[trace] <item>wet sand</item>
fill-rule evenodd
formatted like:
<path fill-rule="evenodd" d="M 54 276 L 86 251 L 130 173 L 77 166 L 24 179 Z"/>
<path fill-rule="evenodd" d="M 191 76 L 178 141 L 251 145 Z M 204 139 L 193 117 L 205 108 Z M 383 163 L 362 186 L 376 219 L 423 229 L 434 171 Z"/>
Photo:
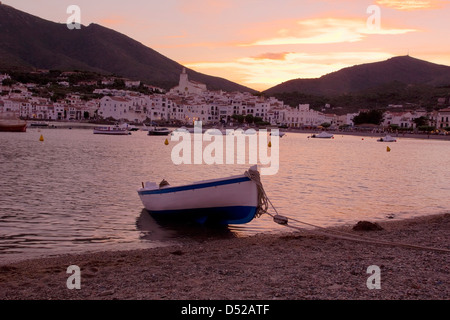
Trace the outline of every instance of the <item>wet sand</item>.
<path fill-rule="evenodd" d="M 200 242 L 195 245 L 176 246 L 134 251 L 93 253 L 25 261 L 0 266 L 0 299 L 5 300 L 315 300 L 450 300 L 450 253 L 431 250 L 355 242 L 316 234 L 309 231 L 287 229 L 285 234 L 255 236 L 246 238 L 224 239 Z M 411 244 L 424 247 L 450 249 L 450 213 L 399 221 L 391 220 L 380 223 L 384 231 L 354 231 L 351 225 L 327 229 L 326 233 L 336 230 L 344 231 L 359 237 L 368 237 L 372 239 Z M 67 268 L 72 265 L 80 266 L 81 273 L 81 290 L 68 290 L 67 281 L 71 274 L 67 274 Z M 379 266 L 381 289 L 369 290 L 367 283 L 372 274 L 367 273 L 369 266 Z M 370 280 L 368 284 L 378 284 L 375 280 Z"/>

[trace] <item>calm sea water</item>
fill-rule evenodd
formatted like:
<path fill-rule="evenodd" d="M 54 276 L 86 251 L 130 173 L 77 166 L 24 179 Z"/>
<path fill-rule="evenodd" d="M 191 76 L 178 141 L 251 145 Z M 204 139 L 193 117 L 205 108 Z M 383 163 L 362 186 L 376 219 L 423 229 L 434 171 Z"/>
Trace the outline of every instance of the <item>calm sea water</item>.
<path fill-rule="evenodd" d="M 148 137 L 145 132 L 136 132 L 129 136 L 108 136 L 94 135 L 90 129 L 71 129 L 29 129 L 26 134 L 0 133 L 0 263 L 43 256 L 90 251 L 150 248 L 181 242 L 202 241 L 224 237 L 240 237 L 262 233 L 287 231 L 265 216 L 246 225 L 215 229 L 205 227 L 158 223 L 144 210 L 136 191 L 143 181 L 159 181 L 165 178 L 173 185 L 243 173 L 249 166 L 236 165 L 226 166 L 191 165 L 175 166 L 171 160 L 172 145 L 164 146 L 165 137 Z M 329 226 L 353 223 L 363 219 L 375 221 L 385 220 L 387 215 L 395 215 L 395 219 L 450 212 L 450 171 L 448 163 L 450 156 L 450 141 L 403 139 L 389 145 L 393 151 L 386 152 L 387 144 L 375 142 L 377 138 L 336 135 L 334 140 L 309 139 L 307 134 L 290 133 L 280 140 L 280 170 L 277 176 L 263 176 L 263 184 L 271 200 L 281 214 L 321 226 Z M 38 141 L 42 133 L 45 142 Z"/>

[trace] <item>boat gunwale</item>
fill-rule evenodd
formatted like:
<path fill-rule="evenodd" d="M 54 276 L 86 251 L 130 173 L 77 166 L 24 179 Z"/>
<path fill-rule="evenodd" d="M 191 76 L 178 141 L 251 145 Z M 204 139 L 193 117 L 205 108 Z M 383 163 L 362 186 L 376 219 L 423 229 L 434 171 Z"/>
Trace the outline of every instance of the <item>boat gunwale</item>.
<path fill-rule="evenodd" d="M 239 184 L 245 182 L 249 182 L 252 180 L 245 176 L 239 176 L 241 177 L 236 177 L 221 179 L 205 182 L 201 182 L 188 185 L 171 187 L 160 189 L 156 189 L 150 190 L 142 189 L 138 191 L 139 196 L 150 195 L 157 195 L 180 192 L 184 191 L 204 189 L 208 188 L 221 186 L 233 184 Z"/>

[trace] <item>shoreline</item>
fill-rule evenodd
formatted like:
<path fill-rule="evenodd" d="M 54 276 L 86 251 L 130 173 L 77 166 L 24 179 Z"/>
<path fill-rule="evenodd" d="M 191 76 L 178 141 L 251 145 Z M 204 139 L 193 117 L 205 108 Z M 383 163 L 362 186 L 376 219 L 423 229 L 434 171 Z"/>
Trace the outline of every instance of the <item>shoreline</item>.
<path fill-rule="evenodd" d="M 329 130 L 331 131 L 326 131 L 335 135 L 347 135 L 359 137 L 369 137 L 378 138 L 386 136 L 386 134 L 390 134 L 393 138 L 413 139 L 424 140 L 439 140 L 450 141 L 450 135 L 423 134 L 417 133 L 390 133 L 378 132 L 372 133 L 374 132 L 356 131 L 337 131 Z M 291 129 L 289 130 L 283 130 L 284 132 L 288 133 L 292 133 L 313 134 L 321 131 L 319 130 L 309 130 Z"/>
<path fill-rule="evenodd" d="M 389 134 L 393 137 L 398 138 L 410 139 L 429 140 L 435 140 L 450 141 L 450 135 L 427 134 L 423 133 L 393 133 L 379 132 L 355 131 L 343 131 L 330 130 L 327 131 L 335 135 L 347 135 L 359 137 L 369 137 L 378 138 L 383 137 L 387 134 Z M 36 127 L 30 129 L 41 129 L 45 130 L 50 129 L 92 129 L 96 126 L 103 125 L 111 125 L 111 124 L 83 122 L 59 122 L 55 121 L 51 126 L 47 127 Z M 318 129 L 302 129 L 290 128 L 288 129 L 280 129 L 281 132 L 289 133 L 312 134 L 322 131 Z M 204 128 L 209 128 L 209 126 L 204 126 Z M 237 127 L 233 127 L 232 129 L 237 129 Z M 177 126 L 172 128 L 178 128 Z"/>
<path fill-rule="evenodd" d="M 242 238 L 207 240 L 193 244 L 124 251 L 114 251 L 69 255 L 24 261 L 0 265 L 0 300 L 7 300 L 329 300 L 450 300 L 450 253 L 356 242 L 319 235 L 307 230 L 297 231 L 287 230 L 281 234 L 263 234 Z M 336 230 L 376 240 L 390 241 L 450 250 L 450 213 L 438 215 L 418 217 L 404 220 L 389 220 L 377 223 L 385 230 L 366 232 L 353 231 L 351 225 L 327 228 L 326 233 Z M 81 290 L 68 290 L 66 283 L 71 274 L 67 274 L 67 267 L 77 265 L 81 270 Z M 366 272 L 370 266 L 379 266 L 381 274 L 381 290 L 369 290 L 366 283 L 371 275 Z"/>

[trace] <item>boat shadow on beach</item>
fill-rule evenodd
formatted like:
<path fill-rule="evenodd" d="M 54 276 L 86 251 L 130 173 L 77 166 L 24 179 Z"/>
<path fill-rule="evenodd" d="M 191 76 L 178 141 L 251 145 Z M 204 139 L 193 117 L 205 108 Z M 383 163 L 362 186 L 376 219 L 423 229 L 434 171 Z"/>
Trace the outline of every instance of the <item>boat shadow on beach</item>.
<path fill-rule="evenodd" d="M 237 236 L 228 226 L 218 225 L 199 224 L 195 222 L 187 220 L 161 219 L 156 218 L 149 213 L 146 209 L 143 209 L 136 222 L 137 230 L 141 232 L 141 239 L 151 241 L 162 241 L 185 240 L 204 241 L 222 239 L 236 238 Z"/>

